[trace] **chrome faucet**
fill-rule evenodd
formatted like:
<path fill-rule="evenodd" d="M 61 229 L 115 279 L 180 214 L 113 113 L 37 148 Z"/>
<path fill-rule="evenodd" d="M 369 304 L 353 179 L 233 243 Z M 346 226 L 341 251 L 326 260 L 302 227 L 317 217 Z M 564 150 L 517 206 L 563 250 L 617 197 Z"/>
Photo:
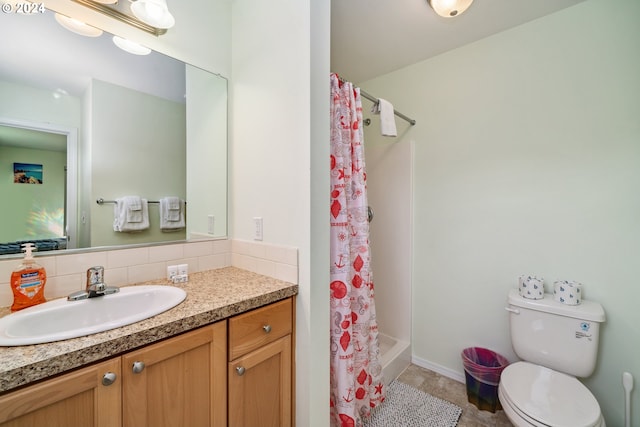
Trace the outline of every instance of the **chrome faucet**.
<path fill-rule="evenodd" d="M 74 292 L 66 298 L 70 301 L 74 301 L 97 297 L 119 292 L 119 288 L 107 286 L 104 282 L 104 267 L 100 266 L 96 266 L 88 269 L 86 275 L 87 278 L 86 283 L 86 290 Z"/>

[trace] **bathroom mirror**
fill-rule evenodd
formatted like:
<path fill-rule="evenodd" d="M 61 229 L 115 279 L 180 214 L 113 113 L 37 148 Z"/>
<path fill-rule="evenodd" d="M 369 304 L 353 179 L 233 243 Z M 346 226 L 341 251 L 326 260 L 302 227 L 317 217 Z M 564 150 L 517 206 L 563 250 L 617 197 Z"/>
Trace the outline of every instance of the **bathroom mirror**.
<path fill-rule="evenodd" d="M 42 14 L 5 16 L 0 27 L 0 152 L 0 187 L 6 208 L 0 228 L 0 244 L 20 240 L 61 239 L 67 249 L 147 244 L 196 238 L 225 238 L 227 233 L 227 82 L 224 78 L 155 52 L 143 56 L 130 54 L 118 48 L 106 32 L 98 37 L 86 37 L 70 32 L 57 23 L 51 11 Z M 158 204 L 149 204 L 150 229 L 140 233 L 118 233 L 113 231 L 113 199 L 127 195 L 138 195 L 154 202 L 165 196 L 178 196 L 186 200 L 186 229 L 178 232 L 162 232 L 158 225 Z M 36 184 L 14 183 L 15 164 L 39 165 L 43 179 Z M 95 202 L 100 198 L 107 200 L 103 205 Z"/>

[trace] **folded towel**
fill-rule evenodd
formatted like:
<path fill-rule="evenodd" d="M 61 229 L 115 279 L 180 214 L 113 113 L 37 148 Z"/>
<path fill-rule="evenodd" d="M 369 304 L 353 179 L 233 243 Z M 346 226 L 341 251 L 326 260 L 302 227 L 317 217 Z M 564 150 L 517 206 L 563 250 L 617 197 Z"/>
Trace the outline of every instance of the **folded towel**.
<path fill-rule="evenodd" d="M 119 232 L 135 232 L 144 230 L 149 228 L 148 203 L 146 199 L 142 199 L 136 196 L 128 196 L 121 198 L 116 198 L 114 206 L 114 219 L 113 230 Z M 136 209 L 138 201 L 139 199 L 139 209 Z M 130 209 L 132 205 L 134 209 Z"/>
<path fill-rule="evenodd" d="M 185 202 L 177 197 L 164 197 L 159 200 L 160 212 L 160 229 L 163 231 L 177 231 L 185 228 L 184 212 L 185 210 Z"/>
<path fill-rule="evenodd" d="M 396 137 L 397 133 L 393 105 L 389 102 L 383 99 L 379 98 L 377 103 L 373 105 L 371 112 L 380 115 L 381 128 L 381 132 L 383 136 L 387 136 Z"/>
<path fill-rule="evenodd" d="M 165 206 L 161 208 L 161 212 L 165 220 L 171 222 L 180 221 L 181 204 L 181 200 L 177 197 L 168 197 L 161 199 L 161 203 L 164 203 Z"/>
<path fill-rule="evenodd" d="M 125 203 L 126 211 L 126 222 L 131 223 L 138 223 L 143 222 L 142 203 L 140 196 L 127 196 L 123 198 Z"/>

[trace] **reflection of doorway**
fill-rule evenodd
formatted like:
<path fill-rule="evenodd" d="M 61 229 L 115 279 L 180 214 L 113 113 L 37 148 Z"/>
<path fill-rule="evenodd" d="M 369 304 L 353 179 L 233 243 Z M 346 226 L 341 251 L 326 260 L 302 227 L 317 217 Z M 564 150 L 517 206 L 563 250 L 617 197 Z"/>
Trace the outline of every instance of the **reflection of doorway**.
<path fill-rule="evenodd" d="M 77 248 L 77 129 L 48 123 L 42 123 L 4 118 L 0 117 L 0 146 L 6 150 L 17 149 L 31 150 L 44 153 L 48 152 L 55 153 L 63 158 L 62 185 L 61 196 L 64 200 L 63 205 L 62 233 L 67 239 L 67 248 Z M 1 234 L 0 241 L 6 240 Z M 8 206 L 12 206 L 10 201 L 6 201 Z M 63 161 L 66 155 L 66 162 Z"/>

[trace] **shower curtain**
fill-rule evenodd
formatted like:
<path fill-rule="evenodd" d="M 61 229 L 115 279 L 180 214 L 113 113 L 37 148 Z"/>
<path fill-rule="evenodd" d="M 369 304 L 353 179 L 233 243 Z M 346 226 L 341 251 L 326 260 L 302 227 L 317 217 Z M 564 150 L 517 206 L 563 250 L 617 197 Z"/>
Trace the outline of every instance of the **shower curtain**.
<path fill-rule="evenodd" d="M 331 191 L 330 210 L 331 248 L 330 289 L 331 331 L 330 335 L 331 355 L 330 369 L 332 425 L 344 427 L 361 426 L 364 419 L 370 416 L 371 410 L 384 400 L 384 395 L 380 359 L 372 273 L 370 267 L 369 229 L 367 210 L 366 179 L 362 124 L 362 107 L 359 89 L 347 82 L 341 82 L 337 75 L 331 73 L 331 154 L 330 159 Z"/>

